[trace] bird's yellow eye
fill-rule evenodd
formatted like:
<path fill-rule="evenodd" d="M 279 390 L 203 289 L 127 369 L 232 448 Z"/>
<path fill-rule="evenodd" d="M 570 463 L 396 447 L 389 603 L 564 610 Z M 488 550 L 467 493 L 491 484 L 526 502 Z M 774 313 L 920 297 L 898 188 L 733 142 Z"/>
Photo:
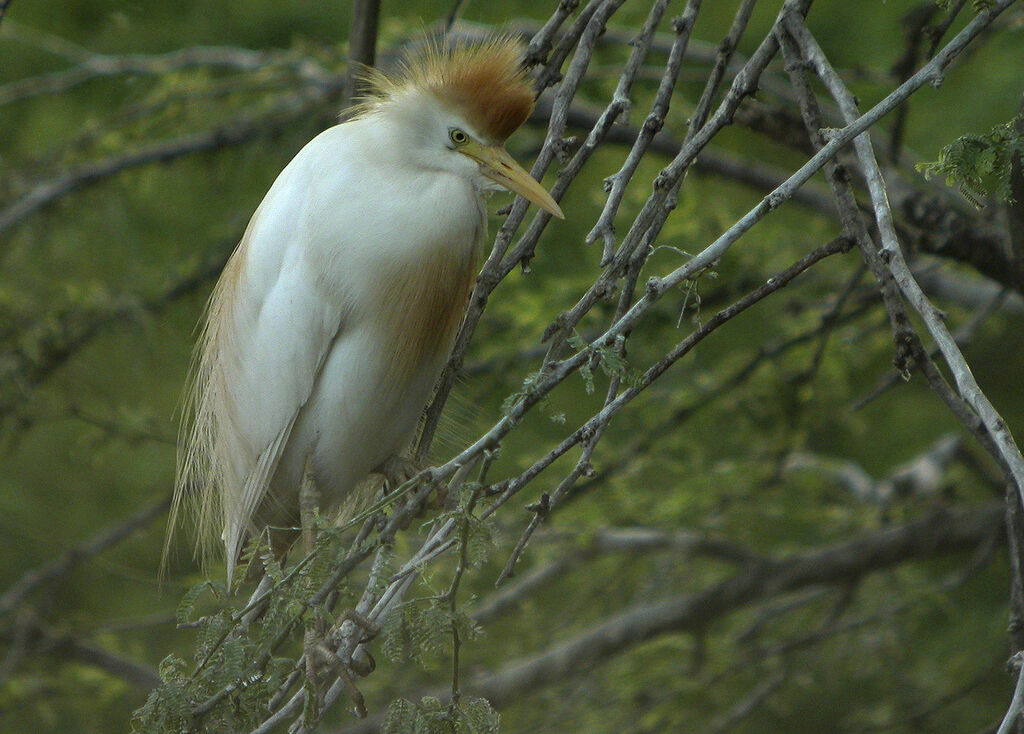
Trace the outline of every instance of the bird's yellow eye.
<path fill-rule="evenodd" d="M 449 132 L 450 141 L 457 146 L 461 146 L 469 142 L 469 137 L 465 132 L 457 128 L 452 128 Z"/>

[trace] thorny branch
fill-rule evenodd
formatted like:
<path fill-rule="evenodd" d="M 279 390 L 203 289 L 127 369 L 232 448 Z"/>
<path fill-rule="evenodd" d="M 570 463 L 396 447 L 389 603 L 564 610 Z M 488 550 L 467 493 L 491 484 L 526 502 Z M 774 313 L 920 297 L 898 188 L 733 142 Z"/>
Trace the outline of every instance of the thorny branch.
<path fill-rule="evenodd" d="M 587 668 L 657 636 L 685 632 L 699 633 L 710 619 L 716 619 L 771 596 L 819 586 L 849 584 L 866 575 L 905 562 L 920 553 L 947 553 L 957 549 L 976 547 L 999 530 L 1002 510 L 997 504 L 973 510 L 954 513 L 944 512 L 906 525 L 881 530 L 850 542 L 828 546 L 780 559 L 765 559 L 763 563 L 753 563 L 731 576 L 696 593 L 676 596 L 652 603 L 639 603 L 581 632 L 573 638 L 521 660 L 511 662 L 496 672 L 482 674 L 466 686 L 499 705 L 582 668 Z M 366 734 L 377 729 L 373 718 L 364 723 L 343 729 L 344 734 Z M 423 694 L 444 696 L 440 688 Z"/>
<path fill-rule="evenodd" d="M 645 296 L 623 315 L 600 337 L 592 342 L 591 348 L 612 346 L 616 337 L 626 332 L 667 289 L 681 282 L 722 255 L 745 231 L 775 208 L 839 150 L 886 113 L 900 104 L 954 57 L 992 18 L 979 16 L 927 65 L 865 115 L 850 121 L 802 168 L 718 240 L 688 263 L 665 277 L 648 283 Z M 430 475 L 434 480 L 443 479 L 483 450 L 494 448 L 525 412 L 537 404 L 544 393 L 586 362 L 590 356 L 589 348 L 561 361 L 546 361 L 547 372 L 534 384 L 535 391 L 524 395 L 511 409 L 508 415 L 479 440 L 447 464 L 435 469 Z M 633 233 L 655 225 L 652 202 L 664 203 L 665 193 L 683 174 L 699 147 L 688 153 L 685 149 L 662 174 L 652 196 L 641 212 L 616 255 L 620 263 L 622 251 L 633 252 L 625 243 L 633 236 L 634 248 L 640 235 Z M 712 125 L 719 116 L 718 127 L 724 123 L 731 105 L 737 105 L 746 90 L 754 89 L 756 76 L 774 53 L 776 47 L 766 39 L 737 76 L 723 105 L 708 124 Z M 523 485 L 569 448 L 582 440 L 587 432 L 579 429 L 519 479 Z M 500 488 L 499 499 L 490 512 L 514 493 L 515 479 Z M 496 262 L 506 252 L 499 232 L 498 245 L 489 263 Z M 532 247 L 528 232 L 513 253 L 526 252 Z M 541 171 L 551 159 L 543 154 L 553 138 L 550 134 L 538 160 Z M 579 316 L 556 322 L 561 330 L 576 323 L 587 309 L 583 309 Z M 793 2 L 784 7 L 776 24 L 779 28 L 790 10 L 799 6 Z M 512 266 L 521 260 L 522 255 L 506 257 L 504 262 Z M 556 97 L 553 130 L 565 129 L 557 124 L 558 102 Z M 660 373 L 653 367 L 645 377 L 656 378 Z M 577 78 L 572 69 L 565 79 L 570 82 Z M 545 215 L 539 214 L 533 222 L 543 221 Z M 649 220 L 639 225 L 646 212 Z M 1010 3 L 1004 2 L 996 11 L 1005 8 Z M 427 542 L 437 543 L 436 535 Z M 702 138 L 699 132 L 692 140 Z"/>
<path fill-rule="evenodd" d="M 573 471 L 563 479 L 551 496 L 542 495 L 541 511 L 537 511 L 515 547 L 497 584 L 510 575 L 529 538 L 553 506 L 557 505 L 582 476 L 594 476 L 591 459 L 596 446 L 615 411 L 609 409 L 619 398 L 621 375 L 613 374 L 610 379 L 601 420 L 595 424 L 586 426 L 581 437 L 584 447 Z M 745 28 L 753 8 L 753 2 L 745 1 L 740 6 L 725 39 L 720 46 L 720 51 L 689 125 L 684 145 L 690 143 L 697 133 L 703 131 L 712 100 L 722 80 L 726 66 Z M 622 318 L 632 302 L 640 271 L 660 230 L 659 224 L 649 232 L 640 248 L 630 258 L 612 324 Z M 817 261 L 815 256 L 803 260 L 776 278 L 769 279 L 768 286 L 751 294 L 752 303 L 786 284 L 805 267 Z M 748 304 L 741 303 L 719 314 L 708 323 L 711 329 L 746 308 Z M 605 236 L 601 265 L 608 265 L 614 256 L 614 237 Z M 672 70 L 671 52 L 666 72 L 659 87 L 659 94 L 674 83 L 676 71 Z M 682 178 L 673 187 L 665 206 L 666 213 L 674 208 Z M 625 351 L 625 335 L 615 341 L 614 350 L 622 357 Z M 664 116 L 667 106 L 667 98 L 661 101 L 665 109 L 659 109 L 659 99 L 655 101 L 652 115 Z M 693 18 L 688 25 L 685 20 L 676 25 L 680 36 L 687 34 Z M 550 359 L 562 343 L 555 341 L 548 353 Z M 696 13 L 696 3 L 687 6 L 684 16 Z M 834 251 L 827 246 L 828 254 L 841 249 L 846 245 L 833 243 Z M 692 345 L 677 354 L 670 364 L 690 350 Z M 622 197 L 610 211 L 607 205 L 603 214 L 616 211 Z M 574 323 L 567 323 L 561 328 L 563 333 Z M 593 229 L 587 240 L 592 242 Z M 628 63 L 624 76 L 630 72 Z M 648 38 L 653 31 L 652 27 L 648 32 Z"/>
<path fill-rule="evenodd" d="M 997 448 L 1000 461 L 1013 478 L 1020 494 L 1024 499 L 1024 460 L 1004 421 L 981 390 L 940 313 L 929 301 L 914 278 L 902 254 L 886 192 L 886 184 L 877 163 L 870 140 L 867 136 L 859 136 L 854 142 L 861 169 L 867 181 L 882 242 L 880 255 L 906 299 L 920 315 L 953 374 L 959 393 L 983 424 L 991 440 Z M 834 70 L 800 18 L 792 15 L 786 18 L 786 26 L 839 105 L 848 124 L 858 118 L 858 112 L 853 97 Z M 941 70 L 951 58 L 944 50 L 914 76 L 935 83 L 941 80 Z M 1013 0 L 1005 0 L 990 12 L 996 12 L 1009 6 Z M 983 27 L 984 12 L 970 24 Z"/>
<path fill-rule="evenodd" d="M 729 307 L 717 313 L 666 354 L 660 361 L 650 368 L 630 387 L 606 402 L 604 408 L 551 451 L 518 476 L 490 487 L 488 491 L 499 496 L 494 505 L 485 512 L 486 516 L 524 487 L 563 454 L 586 437 L 595 435 L 601 426 L 606 425 L 619 410 L 648 387 L 672 365 L 688 353 L 702 340 L 723 324 L 773 293 L 785 287 L 800 274 L 828 256 L 847 251 L 851 243 L 841 238 L 820 247 L 785 270 L 768 279 L 766 283 Z M 545 513 L 557 505 L 584 473 L 578 465 L 545 503 Z M 508 576 L 511 566 L 525 547 L 526 542 L 539 523 L 532 521 L 511 556 L 510 561 L 499 581 Z M 584 451 L 584 457 L 590 456 Z"/>

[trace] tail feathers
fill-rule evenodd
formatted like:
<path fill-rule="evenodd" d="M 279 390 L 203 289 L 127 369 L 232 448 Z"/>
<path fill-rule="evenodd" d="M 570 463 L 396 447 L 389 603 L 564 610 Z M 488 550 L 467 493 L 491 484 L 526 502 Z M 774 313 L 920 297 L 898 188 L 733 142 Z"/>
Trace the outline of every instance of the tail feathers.
<path fill-rule="evenodd" d="M 249 474 L 239 492 L 223 492 L 225 521 L 223 537 L 226 554 L 228 584 L 230 588 L 243 544 L 252 526 L 253 519 L 260 504 L 268 490 L 299 412 L 295 411 L 285 425 L 259 456 L 255 466 Z"/>

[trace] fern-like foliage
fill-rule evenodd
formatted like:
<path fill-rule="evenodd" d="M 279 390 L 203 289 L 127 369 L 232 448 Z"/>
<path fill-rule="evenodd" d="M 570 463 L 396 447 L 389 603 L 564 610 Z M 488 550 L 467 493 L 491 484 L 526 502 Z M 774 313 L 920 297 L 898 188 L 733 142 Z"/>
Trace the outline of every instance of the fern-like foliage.
<path fill-rule="evenodd" d="M 385 734 L 475 734 L 498 734 L 500 722 L 500 716 L 486 700 L 481 698 L 463 698 L 453 705 L 447 705 L 434 697 L 424 697 L 420 702 L 414 702 L 404 699 L 397 699 L 391 703 L 382 729 Z"/>
<path fill-rule="evenodd" d="M 595 366 L 600 368 L 607 377 L 617 377 L 621 383 L 628 385 L 635 385 L 642 375 L 628 366 L 619 341 L 613 346 L 600 345 L 593 347 L 575 331 L 567 339 L 570 346 L 580 351 L 586 350 L 590 352 L 590 359 L 587 363 L 580 367 L 579 372 L 584 382 L 587 393 L 592 394 L 596 389 L 593 370 Z"/>
<path fill-rule="evenodd" d="M 336 629 L 342 617 L 327 603 L 310 603 L 328 582 L 339 592 L 338 609 L 352 608 L 356 592 L 332 576 L 348 549 L 342 527 L 320 527 L 313 551 L 284 565 L 265 534 L 253 538 L 241 554 L 243 563 L 264 571 L 272 584 L 259 601 L 247 608 L 244 595 L 233 596 L 222 582 L 204 581 L 185 592 L 176 613 L 178 624 L 196 629 L 196 639 L 193 662 L 171 655 L 160 666 L 161 683 L 133 717 L 133 731 L 148 734 L 199 731 L 246 731 L 258 726 L 282 690 L 291 691 L 296 681 L 298 641 L 302 629 Z M 433 669 L 448 655 L 453 671 L 459 668 L 458 645 L 477 639 L 484 632 L 468 612 L 473 599 L 458 599 L 459 581 L 466 570 L 482 564 L 496 545 L 494 523 L 473 513 L 482 489 L 480 481 L 463 483 L 456 506 L 438 516 L 438 521 L 456 520 L 456 567 L 448 591 L 406 602 L 385 619 L 381 651 L 392 660 L 414 662 Z M 485 700 L 461 697 L 453 684 L 453 704 L 442 704 L 436 699 L 393 702 L 389 715 L 393 732 L 497 732 L 498 716 Z M 299 679 L 307 692 L 302 718 L 305 726 L 315 726 L 322 715 L 315 686 L 305 677 Z M 381 594 L 390 577 L 391 553 L 382 554 L 374 589 Z M 252 620 L 249 611 L 260 610 Z"/>
<path fill-rule="evenodd" d="M 448 608 L 437 598 L 406 603 L 392 614 L 385 623 L 382 650 L 387 657 L 397 662 L 414 662 L 428 668 L 433 667 L 437 658 L 448 650 L 449 646 L 452 621 Z"/>
<path fill-rule="evenodd" d="M 295 640 L 312 613 L 325 613 L 307 606 L 311 592 L 325 582 L 340 551 L 334 531 L 325 529 L 319 536 L 316 555 L 285 570 L 264 535 L 253 539 L 244 553 L 246 563 L 259 563 L 275 583 L 261 615 L 248 626 L 241 624 L 243 598 L 231 597 L 222 582 L 201 582 L 186 592 L 177 610 L 177 622 L 196 627 L 196 641 L 193 665 L 172 654 L 160 665 L 161 684 L 152 692 L 144 705 L 135 712 L 132 723 L 134 732 L 232 731 L 249 730 L 258 725 L 266 706 L 295 667 L 295 659 L 277 651 Z M 343 598 L 348 599 L 344 587 L 339 587 Z"/>
<path fill-rule="evenodd" d="M 194 665 L 174 655 L 168 656 L 160 665 L 161 684 L 152 692 L 144 705 L 135 712 L 132 723 L 134 732 L 231 731 L 251 728 L 259 723 L 259 713 L 293 668 L 293 659 L 272 655 L 273 641 L 285 635 L 301 616 L 302 605 L 294 596 L 286 593 L 272 601 L 263 617 L 254 625 L 251 635 L 238 634 L 236 611 L 226 601 L 223 585 L 205 582 L 189 589 L 178 608 L 178 622 L 197 625 Z M 204 592 L 210 592 L 221 608 L 193 620 L 195 608 Z M 262 660 L 262 665 L 253 665 L 253 660 Z M 195 716 L 198 710 L 204 710 L 200 717 Z"/>
<path fill-rule="evenodd" d="M 424 697 L 417 703 L 399 697 L 390 704 L 383 731 L 426 734 L 491 734 L 498 731 L 500 717 L 485 699 L 461 696 L 458 689 L 459 645 L 482 636 L 483 630 L 470 614 L 469 605 L 475 599 L 459 602 L 457 597 L 460 582 L 466 569 L 482 564 L 495 546 L 495 529 L 490 520 L 481 519 L 473 513 L 482 488 L 478 481 L 462 486 L 456 507 L 442 514 L 437 520 L 455 519 L 458 525 L 456 554 L 458 561 L 448 592 L 406 602 L 387 619 L 383 631 L 382 651 L 395 662 L 413 661 L 430 668 L 440 656 L 449 654 L 454 672 L 451 703 L 445 704 L 435 697 Z"/>
<path fill-rule="evenodd" d="M 506 415 L 511 415 L 513 409 L 518 401 L 533 394 L 542 378 L 542 372 L 534 372 L 524 378 L 522 389 L 506 397 L 501 406 L 502 412 Z M 550 409 L 550 401 L 546 395 L 538 403 L 540 411 L 548 416 L 555 423 L 565 423 L 565 416 L 561 413 L 552 413 Z"/>
<path fill-rule="evenodd" d="M 963 193 L 977 205 L 979 199 L 992 196 L 1004 201 L 1011 201 L 1011 174 L 1014 157 L 1024 157 L 1024 135 L 1021 131 L 1022 115 L 1018 115 L 1014 119 L 996 126 L 986 133 L 962 136 L 942 149 L 936 161 L 918 164 L 917 168 L 928 178 L 935 176 L 944 176 L 948 186 L 958 185 Z"/>

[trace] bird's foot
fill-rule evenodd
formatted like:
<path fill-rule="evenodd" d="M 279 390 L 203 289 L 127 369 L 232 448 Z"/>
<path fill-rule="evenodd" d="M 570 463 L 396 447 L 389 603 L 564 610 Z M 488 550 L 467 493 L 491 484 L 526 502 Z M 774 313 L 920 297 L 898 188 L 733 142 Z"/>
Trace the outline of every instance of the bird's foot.
<path fill-rule="evenodd" d="M 363 678 L 375 669 L 375 660 L 366 652 L 360 657 L 355 656 L 347 663 L 338 655 L 329 638 L 324 618 L 318 613 L 305 631 L 304 641 L 306 676 L 315 696 L 314 710 L 319 712 L 323 704 L 326 691 L 323 686 L 329 674 L 334 674 L 343 683 L 353 704 L 354 713 L 360 718 L 365 718 L 367 714 L 364 698 L 355 683 L 353 673 Z M 369 641 L 381 631 L 378 626 L 354 610 L 348 610 L 341 615 L 341 621 L 349 621 L 364 633 L 360 640 L 360 644 Z"/>
<path fill-rule="evenodd" d="M 406 456 L 397 455 L 388 459 L 374 471 L 385 477 L 385 493 L 389 493 L 417 475 L 425 468 L 422 464 Z M 444 506 L 447 495 L 447 490 L 446 486 L 440 486 L 431 495 L 423 506 L 417 509 L 416 515 L 421 517 L 427 509 L 437 509 Z"/>
<path fill-rule="evenodd" d="M 401 455 L 395 455 L 385 461 L 374 471 L 384 476 L 386 492 L 391 492 L 415 476 L 424 468 L 420 463 L 409 457 Z"/>

